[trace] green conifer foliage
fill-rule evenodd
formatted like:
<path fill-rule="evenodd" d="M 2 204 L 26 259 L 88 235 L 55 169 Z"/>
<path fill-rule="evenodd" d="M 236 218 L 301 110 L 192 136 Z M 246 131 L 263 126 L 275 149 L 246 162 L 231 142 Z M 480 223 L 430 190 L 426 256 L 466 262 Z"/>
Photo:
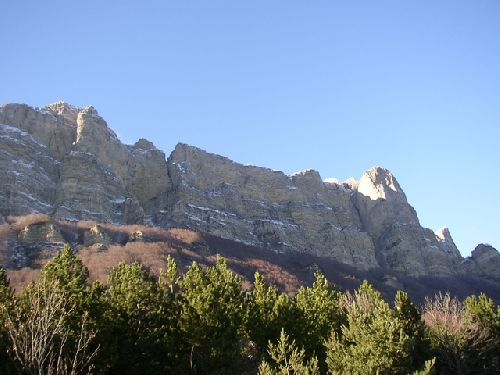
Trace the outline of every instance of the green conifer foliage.
<path fill-rule="evenodd" d="M 89 272 L 87 268 L 83 266 L 81 260 L 77 258 L 75 254 L 69 246 L 65 245 L 63 249 L 51 260 L 43 267 L 41 275 L 41 281 L 56 281 L 68 292 L 76 296 L 83 293 L 86 289 L 88 281 Z"/>
<path fill-rule="evenodd" d="M 108 280 L 108 287 L 104 294 L 104 299 L 106 304 L 105 319 L 106 325 L 104 334 L 108 347 L 110 370 L 115 373 L 125 373 L 129 374 L 144 373 L 152 374 L 165 372 L 169 365 L 168 361 L 168 354 L 172 349 L 169 345 L 171 337 L 171 326 L 176 317 L 170 314 L 173 310 L 158 283 L 149 272 L 138 263 L 127 264 L 121 263 L 111 271 Z"/>
<path fill-rule="evenodd" d="M 328 338 L 332 331 L 340 332 L 341 322 L 341 316 L 339 312 L 339 300 L 341 293 L 337 290 L 331 287 L 325 276 L 318 272 L 315 275 L 315 281 L 311 287 L 301 287 L 298 292 L 294 297 L 294 304 L 300 315 L 300 320 L 295 324 L 296 340 L 300 346 L 304 348 L 308 356 L 316 355 L 322 364 L 325 358 L 325 349 L 323 343 Z"/>
<path fill-rule="evenodd" d="M 217 256 L 214 266 L 202 267 L 195 262 L 182 274 L 172 257 L 167 257 L 165 270 L 157 277 L 138 263 L 120 264 L 110 272 L 107 285 L 87 283 L 89 272 L 69 247 L 65 248 L 42 268 L 40 279 L 28 285 L 18 294 L 13 294 L 5 270 L 0 267 L 0 373 L 61 374 L 105 373 L 112 374 L 271 374 L 411 374 L 415 375 L 444 374 L 500 374 L 500 308 L 484 295 L 468 297 L 463 303 L 448 294 L 439 294 L 433 299 L 428 299 L 421 314 L 404 292 L 397 292 L 392 309 L 372 286 L 365 282 L 353 293 L 341 293 L 331 287 L 324 276 L 318 273 L 312 286 L 300 288 L 295 296 L 289 297 L 266 283 L 260 274 L 256 273 L 253 288 L 243 293 L 241 278 L 229 270 L 224 259 Z"/>
<path fill-rule="evenodd" d="M 9 312 L 12 307 L 14 296 L 13 291 L 10 286 L 10 283 L 4 268 L 0 266 L 0 329 L 3 331 L 6 316 Z"/>
<path fill-rule="evenodd" d="M 500 373 L 500 306 L 496 307 L 492 299 L 482 293 L 478 296 L 470 296 L 464 300 L 465 311 L 464 311 L 468 325 L 468 344 L 470 353 L 469 357 L 472 361 L 471 368 L 473 368 L 472 373 L 480 373 L 489 374 Z"/>
<path fill-rule="evenodd" d="M 428 360 L 431 355 L 430 355 L 428 346 L 429 344 L 425 338 L 425 327 L 420 312 L 409 298 L 407 293 L 403 291 L 397 291 L 394 302 L 396 316 L 402 324 L 404 332 L 409 338 L 409 350 L 412 355 L 411 362 L 409 364 L 409 368 L 420 368 L 427 358 Z"/>
<path fill-rule="evenodd" d="M 405 333 L 404 326 L 395 313 L 372 286 L 365 281 L 352 296 L 346 296 L 342 302 L 344 306 L 347 318 L 347 323 L 343 325 L 341 334 L 334 331 L 326 343 L 327 353 L 326 363 L 330 374 L 357 374 L 361 375 L 382 374 L 399 374 L 407 372 L 411 345 L 410 337 Z"/>
<path fill-rule="evenodd" d="M 257 349 L 260 355 L 267 353 L 267 346 L 269 341 L 276 342 L 280 336 L 280 333 L 290 312 L 290 301 L 288 297 L 280 292 L 274 287 L 266 284 L 261 274 L 256 271 L 253 289 L 251 291 L 247 303 L 246 330 L 251 340 L 257 345 Z"/>
<path fill-rule="evenodd" d="M 180 301 L 181 305 L 180 322 L 181 333 L 185 342 L 185 362 L 192 373 L 234 373 L 235 362 L 239 360 L 241 345 L 244 310 L 243 306 L 244 297 L 240 278 L 228 270 L 225 260 L 218 255 L 215 265 L 202 269 L 196 262 L 191 265 L 180 282 Z"/>
<path fill-rule="evenodd" d="M 278 342 L 274 345 L 270 340 L 268 347 L 269 361 L 262 361 L 259 367 L 259 375 L 315 375 L 320 374 L 317 358 L 313 357 L 307 361 L 304 350 L 297 347 L 295 340 L 291 340 L 286 334 L 284 330 L 281 330 L 280 336 Z"/>

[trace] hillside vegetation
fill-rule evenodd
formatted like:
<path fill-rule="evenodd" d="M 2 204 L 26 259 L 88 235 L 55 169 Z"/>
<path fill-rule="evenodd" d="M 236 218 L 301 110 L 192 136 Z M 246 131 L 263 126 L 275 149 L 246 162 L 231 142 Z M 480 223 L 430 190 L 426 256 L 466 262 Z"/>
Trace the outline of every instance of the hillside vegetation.
<path fill-rule="evenodd" d="M 110 271 L 105 285 L 99 281 L 89 282 L 89 271 L 67 245 L 57 256 L 44 265 L 38 278 L 16 294 L 12 291 L 5 271 L 0 269 L 0 374 L 75 374 L 88 373 L 111 374 L 428 374 L 491 374 L 499 372 L 500 308 L 484 294 L 468 297 L 462 302 L 446 294 L 438 294 L 418 309 L 403 291 L 397 292 L 392 303 L 387 303 L 373 286 L 364 281 L 354 292 L 345 292 L 332 285 L 317 271 L 313 285 L 301 286 L 294 295 L 281 293 L 257 272 L 250 287 L 243 288 L 241 277 L 230 271 L 224 258 L 217 256 L 213 265 L 203 266 L 194 262 L 182 273 L 169 255 L 160 273 L 154 274 L 138 262 L 121 263 Z"/>

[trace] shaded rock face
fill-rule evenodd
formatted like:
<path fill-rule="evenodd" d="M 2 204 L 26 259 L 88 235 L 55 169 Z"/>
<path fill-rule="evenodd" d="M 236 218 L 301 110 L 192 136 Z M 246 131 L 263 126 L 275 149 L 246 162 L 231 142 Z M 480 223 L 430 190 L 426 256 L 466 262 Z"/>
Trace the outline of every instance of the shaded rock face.
<path fill-rule="evenodd" d="M 36 141 L 32 135 L 15 127 L 0 124 L 0 167 L 2 178 L 0 186 L 0 215 L 21 215 L 36 212 L 51 214 L 53 208 L 52 204 L 56 194 L 56 185 L 58 180 L 59 162 L 51 154 L 49 149 L 44 145 Z"/>
<path fill-rule="evenodd" d="M 471 252 L 471 256 L 462 261 L 461 266 L 464 273 L 469 274 L 474 274 L 484 276 L 491 276 L 500 278 L 500 253 L 496 249 L 489 245 L 485 244 L 480 244 Z"/>
<path fill-rule="evenodd" d="M 238 164 L 228 159 L 185 144 L 178 144 L 167 160 L 164 153 L 143 138 L 132 145 L 123 145 L 94 107 L 76 108 L 61 101 L 40 109 L 21 104 L 10 104 L 0 107 L 0 170 L 4 177 L 0 186 L 0 216 L 46 213 L 58 219 L 75 220 L 93 220 L 104 223 L 125 224 L 145 224 L 166 227 L 186 227 L 216 236 L 266 248 L 277 253 L 297 252 L 330 258 L 363 269 L 381 266 L 391 268 L 412 276 L 463 273 L 498 276 L 497 253 L 493 248 L 474 252 L 470 259 L 463 261 L 448 229 L 444 228 L 435 233 L 422 227 L 396 178 L 386 169 L 375 167 L 365 172 L 359 180 L 350 179 L 342 183 L 332 179 L 322 180 L 318 172 L 309 169 L 290 176 L 268 169 Z M 106 247 L 106 241 L 94 240 L 95 244 Z M 138 233 L 134 241 L 144 240 Z"/>

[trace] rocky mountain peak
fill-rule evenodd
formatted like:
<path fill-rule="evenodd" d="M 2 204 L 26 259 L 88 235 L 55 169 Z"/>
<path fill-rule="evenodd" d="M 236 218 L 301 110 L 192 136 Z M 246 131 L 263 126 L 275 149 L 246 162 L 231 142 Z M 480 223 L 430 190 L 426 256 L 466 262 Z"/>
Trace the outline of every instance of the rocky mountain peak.
<path fill-rule="evenodd" d="M 313 169 L 307 169 L 305 170 L 297 171 L 290 176 L 295 177 L 307 177 L 316 179 L 317 178 L 321 178 L 319 172 Z"/>
<path fill-rule="evenodd" d="M 97 111 L 94 106 L 90 105 L 89 105 L 85 107 L 79 112 L 86 114 L 94 116 L 99 116 Z"/>
<path fill-rule="evenodd" d="M 452 254 L 457 257 L 460 257 L 460 253 L 451 235 L 449 228 L 445 227 L 441 228 L 435 232 L 436 237 L 441 244 L 444 249 L 449 253 Z"/>
<path fill-rule="evenodd" d="M 157 150 L 157 149 L 154 144 L 146 139 L 142 138 L 141 138 L 132 146 L 136 149 L 145 150 L 145 151 L 152 150 Z"/>
<path fill-rule="evenodd" d="M 359 187 L 359 181 L 354 178 L 355 177 L 351 177 L 346 180 L 342 182 L 342 185 L 351 190 L 353 190 L 357 191 Z"/>
<path fill-rule="evenodd" d="M 465 272 L 472 274 L 477 274 L 485 276 L 489 276 L 500 277 L 500 254 L 495 248 L 488 244 L 480 244 L 471 252 L 471 256 L 462 262 Z"/>
<path fill-rule="evenodd" d="M 62 116 L 66 118 L 72 122 L 76 124 L 76 120 L 78 115 L 78 113 L 82 110 L 68 103 L 63 101 L 59 101 L 48 105 L 42 108 L 52 112 L 57 115 Z"/>
<path fill-rule="evenodd" d="M 360 179 L 358 188 L 358 192 L 374 200 L 381 199 L 400 199 L 406 201 L 406 197 L 404 193 L 396 179 L 389 170 L 376 166 L 375 166 L 365 172 Z"/>
<path fill-rule="evenodd" d="M 444 243 L 447 243 L 455 245 L 449 229 L 448 227 L 442 227 L 435 232 L 435 234 L 438 240 Z"/>
<path fill-rule="evenodd" d="M 77 135 L 76 142 L 78 143 L 87 141 L 89 143 L 96 141 L 99 143 L 109 141 L 110 138 L 117 138 L 115 133 L 108 127 L 106 122 L 103 118 L 99 116 L 97 110 L 92 106 L 88 106 L 78 112 L 77 121 Z"/>
<path fill-rule="evenodd" d="M 294 173 L 291 177 L 294 184 L 308 190 L 309 192 L 313 192 L 317 194 L 322 192 L 324 189 L 324 183 L 318 171 L 311 169 L 301 171 Z"/>
<path fill-rule="evenodd" d="M 479 244 L 478 244 L 471 254 L 473 257 L 477 257 L 482 256 L 491 252 L 496 252 L 496 249 L 492 246 L 490 244 L 486 244 L 483 243 Z"/>

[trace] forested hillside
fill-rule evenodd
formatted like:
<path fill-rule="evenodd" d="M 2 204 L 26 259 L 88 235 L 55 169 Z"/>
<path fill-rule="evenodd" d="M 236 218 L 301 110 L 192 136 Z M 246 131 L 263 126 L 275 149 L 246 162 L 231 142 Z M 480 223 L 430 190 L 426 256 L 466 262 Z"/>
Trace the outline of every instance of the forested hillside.
<path fill-rule="evenodd" d="M 462 302 L 447 294 L 439 294 L 416 307 L 404 292 L 397 292 L 392 303 L 387 303 L 379 292 L 365 281 L 353 292 L 345 292 L 332 285 L 319 271 L 312 286 L 303 286 L 293 295 L 281 293 L 256 272 L 252 287 L 243 288 L 241 278 L 229 270 L 224 258 L 218 256 L 214 264 L 202 267 L 195 262 L 182 273 L 170 256 L 157 277 L 138 262 L 121 263 L 109 272 L 107 283 L 89 282 L 89 272 L 68 246 L 42 267 L 40 278 L 14 294 L 4 270 L 0 270 L 0 374 L 75 374 L 88 373 L 111 374 L 296 374 L 429 374 L 491 374 L 499 372 L 500 308 L 486 295 L 470 296 Z"/>

